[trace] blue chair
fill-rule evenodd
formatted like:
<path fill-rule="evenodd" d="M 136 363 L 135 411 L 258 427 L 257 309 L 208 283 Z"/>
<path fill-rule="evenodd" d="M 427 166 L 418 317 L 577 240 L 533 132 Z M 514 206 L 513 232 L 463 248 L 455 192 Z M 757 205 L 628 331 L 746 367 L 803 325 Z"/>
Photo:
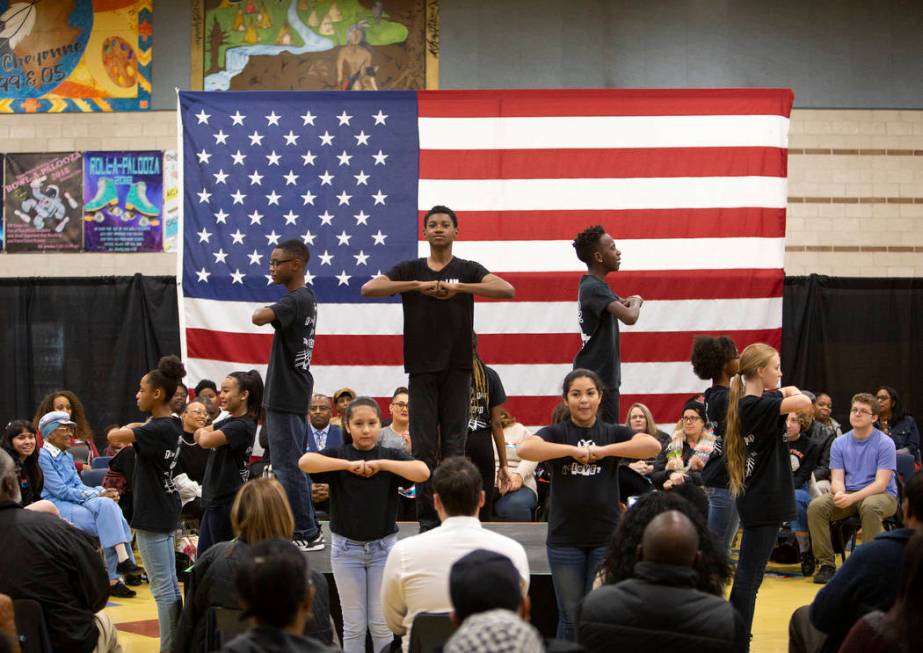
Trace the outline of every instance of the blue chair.
<path fill-rule="evenodd" d="M 100 456 L 93 459 L 91 465 L 92 469 L 107 469 L 112 458 L 111 456 Z"/>
<path fill-rule="evenodd" d="M 905 484 L 907 482 L 916 470 L 914 456 L 909 454 L 899 454 L 897 456 L 896 466 L 898 475 Z"/>
<path fill-rule="evenodd" d="M 81 473 L 81 479 L 84 484 L 90 487 L 94 487 L 101 486 L 103 480 L 108 470 L 106 469 L 88 469 L 84 468 Z"/>

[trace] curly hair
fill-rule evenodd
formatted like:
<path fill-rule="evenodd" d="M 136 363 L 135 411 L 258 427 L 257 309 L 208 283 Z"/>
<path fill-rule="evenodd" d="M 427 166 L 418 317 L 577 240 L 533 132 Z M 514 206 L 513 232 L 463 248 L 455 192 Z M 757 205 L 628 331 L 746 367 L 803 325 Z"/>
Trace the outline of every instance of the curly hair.
<path fill-rule="evenodd" d="M 76 394 L 68 390 L 59 390 L 49 394 L 44 397 L 37 410 L 33 419 L 33 427 L 38 433 L 38 425 L 42 416 L 49 412 L 53 411 L 54 400 L 61 395 L 66 398 L 70 404 L 71 408 L 71 419 L 76 423 L 75 436 L 79 439 L 91 443 L 94 439 L 94 433 L 87 419 L 84 406 Z"/>
<path fill-rule="evenodd" d="M 153 389 L 163 389 L 163 394 L 162 403 L 167 405 L 175 393 L 178 384 L 186 374 L 185 367 L 177 355 L 169 355 L 161 358 L 158 363 L 158 367 L 147 374 L 148 381 Z"/>
<path fill-rule="evenodd" d="M 595 252 L 598 246 L 600 238 L 606 233 L 604 228 L 600 225 L 594 225 L 584 230 L 577 234 L 572 244 L 579 260 L 588 265 L 590 264 L 592 256 Z"/>
<path fill-rule="evenodd" d="M 663 492 L 655 491 L 641 497 L 622 517 L 608 544 L 605 557 L 600 567 L 603 584 L 614 584 L 632 577 L 634 567 L 637 561 L 636 553 L 646 527 L 657 515 L 670 510 L 676 510 L 687 516 L 695 526 L 699 536 L 700 555 L 693 566 L 698 575 L 697 589 L 721 597 L 731 572 L 727 554 L 708 529 L 707 523 L 700 510 L 685 498 L 673 492 Z"/>
<path fill-rule="evenodd" d="M 719 378 L 726 364 L 738 355 L 736 343 L 729 336 L 720 336 L 716 337 L 704 335 L 699 335 L 694 338 L 691 360 L 694 373 L 703 380 L 714 380 Z"/>

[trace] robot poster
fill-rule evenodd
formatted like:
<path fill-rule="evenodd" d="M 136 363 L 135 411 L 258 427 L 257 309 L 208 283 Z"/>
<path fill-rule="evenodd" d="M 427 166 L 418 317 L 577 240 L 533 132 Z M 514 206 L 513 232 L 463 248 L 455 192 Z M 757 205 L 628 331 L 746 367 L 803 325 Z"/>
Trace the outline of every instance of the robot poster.
<path fill-rule="evenodd" d="M 142 151 L 138 152 L 88 152 L 84 154 L 84 202 L 83 209 L 85 251 L 116 252 L 163 251 L 163 159 L 161 151 Z"/>
<path fill-rule="evenodd" d="M 81 224 L 81 206 L 83 201 L 81 153 L 7 154 L 5 160 L 4 208 L 6 232 L 6 248 L 7 252 L 78 251 L 82 249 L 83 231 Z"/>

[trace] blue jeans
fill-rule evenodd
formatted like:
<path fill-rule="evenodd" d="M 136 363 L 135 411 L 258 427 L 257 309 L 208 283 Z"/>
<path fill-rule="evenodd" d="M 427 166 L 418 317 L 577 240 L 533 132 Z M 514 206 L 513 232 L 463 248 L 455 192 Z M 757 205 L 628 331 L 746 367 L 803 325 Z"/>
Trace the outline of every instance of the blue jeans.
<path fill-rule="evenodd" d="M 171 651 L 174 634 L 179 621 L 182 605 L 182 600 L 179 588 L 176 571 L 174 533 L 163 533 L 140 530 L 136 530 L 138 548 L 150 581 L 150 588 L 157 607 L 160 636 L 160 651 Z"/>
<path fill-rule="evenodd" d="M 736 503 L 729 488 L 705 487 L 709 502 L 708 525 L 709 529 L 715 536 L 719 544 L 723 545 L 726 552 L 729 551 L 739 525 L 739 518 Z"/>
<path fill-rule="evenodd" d="M 380 651 L 395 639 L 384 619 L 381 597 L 382 574 L 388 554 L 398 540 L 396 533 L 381 539 L 367 542 L 356 541 L 331 533 L 330 561 L 343 615 L 343 649 L 345 653 L 365 653 L 366 628 L 372 633 L 373 651 Z"/>
<path fill-rule="evenodd" d="M 62 510 L 58 504 L 62 517 L 71 522 L 76 528 L 98 537 L 105 554 L 107 571 L 110 580 L 118 580 L 117 568 L 118 559 L 114 547 L 118 544 L 125 544 L 130 559 L 134 561 L 131 545 L 132 537 L 131 530 L 123 515 L 118 503 L 106 497 L 94 497 L 81 504 L 67 502 L 67 510 Z"/>
<path fill-rule="evenodd" d="M 509 492 L 505 495 L 499 497 L 494 505 L 494 512 L 499 521 L 525 522 L 529 522 L 533 520 L 533 511 L 537 503 L 537 497 L 535 493 L 527 487 L 523 487 L 513 492 Z"/>
<path fill-rule="evenodd" d="M 578 607 L 583 598 L 590 592 L 605 553 L 605 547 L 569 547 L 548 545 L 546 549 L 554 587 L 559 618 L 557 627 L 556 638 L 575 642 L 575 626 Z"/>
<path fill-rule="evenodd" d="M 780 524 L 773 524 L 750 527 L 744 526 L 738 563 L 729 602 L 738 612 L 743 620 L 748 636 L 750 636 L 757 594 L 763 578 L 766 566 L 777 540 Z"/>
<path fill-rule="evenodd" d="M 807 509 L 811 501 L 810 493 L 805 488 L 799 488 L 795 490 L 796 514 L 796 519 L 791 524 L 792 532 L 808 532 Z"/>
<path fill-rule="evenodd" d="M 307 435 L 307 423 L 305 415 L 266 410 L 265 428 L 267 432 L 272 468 L 278 480 L 285 490 L 294 516 L 294 539 L 310 540 L 315 538 L 319 531 L 311 499 L 311 479 L 298 468 L 299 459 L 304 454 Z"/>

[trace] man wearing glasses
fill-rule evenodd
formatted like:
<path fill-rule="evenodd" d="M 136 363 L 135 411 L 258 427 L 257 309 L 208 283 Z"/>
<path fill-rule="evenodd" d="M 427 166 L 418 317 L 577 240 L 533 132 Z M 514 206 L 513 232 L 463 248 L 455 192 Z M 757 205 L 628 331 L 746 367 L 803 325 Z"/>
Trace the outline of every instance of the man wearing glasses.
<path fill-rule="evenodd" d="M 305 273 L 309 259 L 308 248 L 299 239 L 281 242 L 273 251 L 270 258 L 270 274 L 273 282 L 284 286 L 289 292 L 275 304 L 255 310 L 251 321 L 259 327 L 270 323 L 274 329 L 271 352 L 265 382 L 263 405 L 266 412 L 265 427 L 275 476 L 285 489 L 294 517 L 294 542 L 303 552 L 324 549 L 324 542 L 317 525 L 311 500 L 311 480 L 297 468 L 307 440 L 307 413 L 314 386 L 310 366 L 314 345 L 317 312 L 314 291 L 305 285 Z"/>
<path fill-rule="evenodd" d="M 832 445 L 830 455 L 831 493 L 815 498 L 808 507 L 808 526 L 812 541 L 814 555 L 820 568 L 814 579 L 815 583 L 826 584 L 836 572 L 835 557 L 831 541 L 830 524 L 858 513 L 861 519 L 863 542 L 869 542 L 883 530 L 883 520 L 895 514 L 897 506 L 897 488 L 894 476 L 896 469 L 896 451 L 894 441 L 873 426 L 879 412 L 879 403 L 876 397 L 866 392 L 853 396 L 849 418 L 852 430 L 837 438 Z"/>

